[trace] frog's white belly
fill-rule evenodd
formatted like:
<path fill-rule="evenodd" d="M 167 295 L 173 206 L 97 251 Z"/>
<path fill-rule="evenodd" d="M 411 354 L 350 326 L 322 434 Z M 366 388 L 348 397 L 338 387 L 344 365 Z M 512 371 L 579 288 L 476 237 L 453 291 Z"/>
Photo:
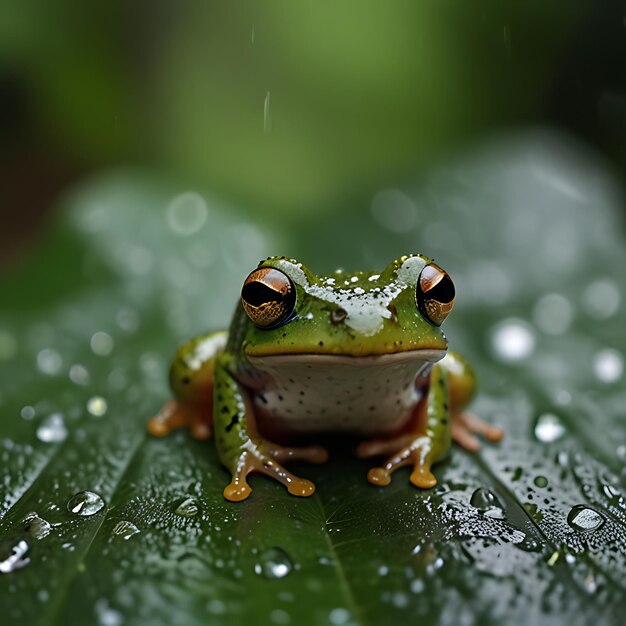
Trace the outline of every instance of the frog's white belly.
<path fill-rule="evenodd" d="M 437 350 L 422 350 L 378 356 L 354 357 L 327 355 L 288 355 L 249 358 L 250 364 L 265 374 L 266 380 L 263 391 L 254 396 L 255 404 L 275 428 L 291 433 L 346 432 L 361 435 L 390 432 L 398 429 L 407 421 L 420 398 L 415 382 L 418 376 L 425 375 L 432 364 L 442 358 L 446 352 Z"/>

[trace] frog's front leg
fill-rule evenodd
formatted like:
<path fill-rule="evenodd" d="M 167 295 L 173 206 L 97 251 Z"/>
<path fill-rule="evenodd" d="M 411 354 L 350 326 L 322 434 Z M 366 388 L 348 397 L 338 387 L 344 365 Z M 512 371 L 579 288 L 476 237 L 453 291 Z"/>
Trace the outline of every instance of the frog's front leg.
<path fill-rule="evenodd" d="M 324 463 L 327 459 L 327 451 L 319 446 L 312 446 L 296 448 L 274 444 L 261 436 L 257 431 L 253 407 L 249 392 L 235 379 L 230 369 L 231 357 L 225 354 L 219 357 L 216 364 L 214 405 L 216 445 L 221 462 L 231 472 L 232 480 L 222 493 L 226 499 L 235 502 L 246 499 L 252 491 L 247 481 L 248 474 L 252 472 L 262 473 L 282 483 L 292 495 L 309 496 L 315 492 L 315 485 L 311 481 L 295 476 L 280 464 L 290 460 L 303 460 L 315 463 Z"/>
<path fill-rule="evenodd" d="M 419 488 L 427 489 L 436 485 L 437 481 L 431 470 L 432 465 L 444 457 L 451 444 L 450 412 L 447 373 L 441 366 L 435 365 L 431 373 L 430 384 L 426 397 L 417 405 L 413 427 L 413 431 L 387 440 L 379 439 L 361 443 L 357 449 L 357 455 L 361 458 L 391 454 L 382 466 L 373 468 L 368 473 L 368 479 L 370 483 L 380 486 L 387 486 L 391 481 L 391 474 L 399 468 L 408 465 L 413 465 L 410 481 Z"/>

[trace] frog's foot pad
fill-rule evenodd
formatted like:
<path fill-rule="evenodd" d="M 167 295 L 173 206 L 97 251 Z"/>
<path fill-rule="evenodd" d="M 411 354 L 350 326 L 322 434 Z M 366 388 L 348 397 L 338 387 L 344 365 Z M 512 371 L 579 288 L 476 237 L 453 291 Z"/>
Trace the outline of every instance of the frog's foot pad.
<path fill-rule="evenodd" d="M 211 411 L 209 405 L 199 404 L 185 404 L 172 400 L 164 405 L 157 415 L 151 418 L 148 423 L 147 429 L 150 434 L 157 437 L 164 437 L 174 430 L 185 427 L 189 427 L 192 435 L 196 439 L 206 440 L 210 438 L 212 433 L 211 416 Z"/>
<path fill-rule="evenodd" d="M 469 451 L 476 451 L 480 449 L 481 445 L 480 440 L 474 435 L 481 435 L 490 441 L 499 441 L 504 437 L 504 432 L 501 428 L 492 425 L 488 423 L 472 413 L 466 411 L 455 414 L 453 418 L 451 431 L 453 440 L 462 447 Z"/>
<path fill-rule="evenodd" d="M 408 434 L 388 440 L 375 440 L 361 443 L 357 449 L 357 457 L 365 458 L 382 454 L 392 454 L 381 467 L 375 467 L 369 470 L 367 478 L 370 483 L 379 486 L 387 486 L 391 481 L 391 476 L 393 472 L 401 467 L 412 464 L 414 468 L 410 478 L 411 483 L 420 488 L 427 489 L 436 485 L 437 480 L 430 470 L 430 464 L 429 455 L 431 447 L 430 441 L 427 437 Z"/>
<path fill-rule="evenodd" d="M 311 496 L 315 490 L 314 482 L 296 476 L 287 470 L 279 463 L 273 459 L 279 457 L 289 460 L 301 459 L 316 462 L 323 462 L 327 457 L 326 450 L 317 446 L 297 449 L 285 448 L 270 443 L 267 453 L 263 453 L 256 445 L 253 449 L 242 452 L 238 459 L 231 483 L 225 488 L 223 494 L 226 499 L 233 502 L 238 502 L 247 498 L 251 492 L 251 488 L 247 482 L 247 474 L 254 472 L 262 473 L 276 480 L 285 486 L 290 494 L 302 497 Z"/>

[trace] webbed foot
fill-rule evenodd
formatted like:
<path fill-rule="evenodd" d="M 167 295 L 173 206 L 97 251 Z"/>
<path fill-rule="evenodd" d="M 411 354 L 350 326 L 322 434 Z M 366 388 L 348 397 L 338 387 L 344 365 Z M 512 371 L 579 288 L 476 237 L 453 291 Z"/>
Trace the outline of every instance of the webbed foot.
<path fill-rule="evenodd" d="M 296 448 L 278 445 L 262 439 L 256 444 L 250 439 L 236 461 L 236 467 L 233 473 L 231 483 L 224 489 L 223 494 L 226 499 L 233 502 L 238 502 L 247 498 L 252 490 L 247 481 L 248 474 L 255 472 L 264 474 L 283 484 L 291 495 L 303 497 L 311 496 L 315 490 L 314 483 L 306 479 L 298 477 L 284 468 L 281 463 L 293 460 L 302 460 L 318 464 L 326 461 L 328 457 L 327 451 L 319 446 L 309 446 Z"/>
<path fill-rule="evenodd" d="M 451 433 L 454 441 L 468 451 L 475 451 L 479 450 L 481 446 L 481 441 L 474 435 L 482 435 L 486 439 L 493 442 L 500 441 L 504 435 L 504 431 L 500 428 L 490 424 L 474 414 L 468 411 L 464 411 L 455 414 L 452 421 Z"/>
<path fill-rule="evenodd" d="M 432 448 L 430 439 L 425 436 L 417 436 L 413 434 L 408 434 L 387 440 L 374 440 L 361 443 L 357 448 L 357 455 L 360 459 L 387 454 L 392 454 L 381 467 L 370 468 L 367 477 L 370 483 L 379 486 L 387 486 L 391 481 L 391 474 L 401 467 L 413 464 L 413 470 L 410 476 L 410 482 L 419 488 L 427 489 L 436 485 L 437 481 L 431 470 L 430 452 Z"/>
<path fill-rule="evenodd" d="M 148 421 L 147 429 L 150 434 L 157 437 L 164 437 L 174 430 L 188 426 L 194 439 L 204 440 L 209 439 L 212 434 L 211 411 L 210 406 L 203 404 L 186 404 L 173 400 L 166 403 L 157 414 Z"/>

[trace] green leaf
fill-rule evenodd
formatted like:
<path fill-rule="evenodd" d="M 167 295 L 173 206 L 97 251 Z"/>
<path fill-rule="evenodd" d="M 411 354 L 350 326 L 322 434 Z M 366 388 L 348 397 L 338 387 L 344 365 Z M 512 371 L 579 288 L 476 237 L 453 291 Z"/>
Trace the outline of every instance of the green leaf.
<path fill-rule="evenodd" d="M 616 191 L 603 166 L 558 138 L 541 135 L 495 144 L 427 177 L 415 190 L 385 190 L 359 216 L 347 213 L 285 233 L 274 223 L 250 224 L 210 194 L 189 194 L 143 174 L 123 173 L 95 180 L 67 199 L 64 213 L 30 265 L 4 282 L 0 329 L 0 603 L 12 624 L 378 624 L 621 623 L 626 575 L 626 504 L 622 494 L 625 459 L 623 357 L 626 341 L 621 304 L 626 285 L 623 269 L 626 259 Z M 447 326 L 450 343 L 470 357 L 480 375 L 481 391 L 474 405 L 477 413 L 506 427 L 506 440 L 472 455 L 457 449 L 435 470 L 440 484 L 428 493 L 413 488 L 402 470 L 387 489 L 374 488 L 364 479 L 369 464 L 353 459 L 350 441 L 331 441 L 331 461 L 323 466 L 294 465 L 297 472 L 317 482 L 312 498 L 296 499 L 265 477 L 252 477 L 253 494 L 244 504 L 227 503 L 220 494 L 228 479 L 210 443 L 199 443 L 182 431 L 162 440 L 146 436 L 145 421 L 168 397 L 165 372 L 175 345 L 197 332 L 226 326 L 243 276 L 266 254 L 296 255 L 314 269 L 378 267 L 410 250 L 428 253 L 451 272 L 459 289 L 458 306 Z"/>

